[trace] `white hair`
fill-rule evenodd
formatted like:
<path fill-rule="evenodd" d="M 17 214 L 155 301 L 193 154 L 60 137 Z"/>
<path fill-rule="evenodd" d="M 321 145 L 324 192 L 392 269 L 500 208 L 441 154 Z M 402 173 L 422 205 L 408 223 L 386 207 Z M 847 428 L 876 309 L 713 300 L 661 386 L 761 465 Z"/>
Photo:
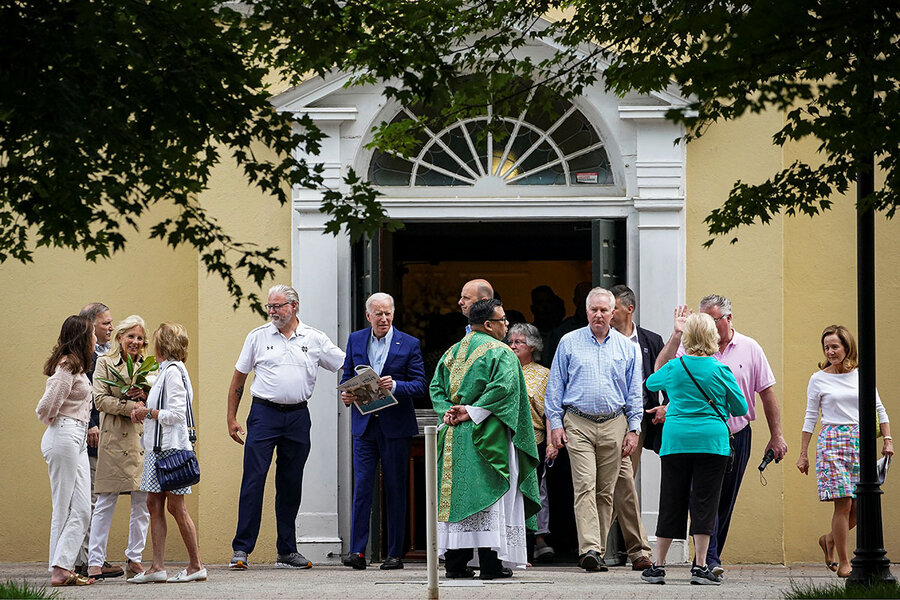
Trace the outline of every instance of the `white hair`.
<path fill-rule="evenodd" d="M 285 284 L 278 284 L 271 287 L 268 292 L 268 296 L 275 294 L 283 294 L 289 303 L 295 303 L 299 308 L 299 295 L 295 289 Z"/>
<path fill-rule="evenodd" d="M 384 302 L 386 301 L 390 303 L 391 309 L 393 311 L 395 307 L 394 300 L 392 296 L 386 293 L 381 292 L 377 292 L 370 295 L 367 299 L 365 303 L 365 308 L 367 312 L 372 312 L 372 305 L 377 302 Z"/>
<path fill-rule="evenodd" d="M 517 334 L 522 334 L 525 338 L 526 345 L 531 347 L 533 351 L 533 359 L 540 360 L 543 349 L 543 342 L 539 330 L 533 324 L 523 323 L 515 323 L 509 328 L 508 335 Z"/>
<path fill-rule="evenodd" d="M 586 300 L 586 309 L 589 309 L 591 302 L 592 297 L 600 295 L 608 298 L 611 307 L 615 309 L 616 303 L 616 299 L 613 293 L 606 289 L 598 286 L 591 289 L 588 294 Z"/>

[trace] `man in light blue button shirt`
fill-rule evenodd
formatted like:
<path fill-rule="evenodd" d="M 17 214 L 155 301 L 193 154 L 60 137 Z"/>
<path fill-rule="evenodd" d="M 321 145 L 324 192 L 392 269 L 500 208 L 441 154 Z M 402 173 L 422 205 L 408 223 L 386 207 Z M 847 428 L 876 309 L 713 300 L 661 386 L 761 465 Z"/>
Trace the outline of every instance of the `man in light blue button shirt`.
<path fill-rule="evenodd" d="M 638 348 L 627 338 L 610 327 L 616 299 L 608 290 L 598 287 L 589 292 L 586 302 L 589 325 L 564 336 L 560 342 L 551 367 L 545 398 L 545 411 L 551 426 L 550 442 L 557 447 L 567 446 L 571 465 L 574 494 L 574 509 L 579 542 L 579 566 L 588 571 L 607 571 L 603 556 L 613 510 L 614 489 L 623 456 L 629 456 L 637 446 L 643 412 L 641 359 Z"/>

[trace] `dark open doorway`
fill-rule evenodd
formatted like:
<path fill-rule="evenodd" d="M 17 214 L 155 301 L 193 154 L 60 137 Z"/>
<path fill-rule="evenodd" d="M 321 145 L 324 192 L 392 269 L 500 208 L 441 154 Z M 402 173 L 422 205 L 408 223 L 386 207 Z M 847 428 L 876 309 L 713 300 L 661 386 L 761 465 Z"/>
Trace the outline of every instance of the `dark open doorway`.
<path fill-rule="evenodd" d="M 548 339 L 555 326 L 575 312 L 574 288 L 583 281 L 608 287 L 625 280 L 625 220 L 549 222 L 533 221 L 408 223 L 404 229 L 394 233 L 382 232 L 376 239 L 363 241 L 354 247 L 354 317 L 357 327 L 366 327 L 362 308 L 365 298 L 374 291 L 388 292 L 396 299 L 395 327 L 420 339 L 429 380 L 442 353 L 463 336 L 466 322 L 457 305 L 462 284 L 475 277 L 489 280 L 504 304 L 508 316 L 536 324 Z M 550 492 L 550 540 L 557 550 L 558 562 L 574 562 L 578 554 L 574 523 L 572 488 L 567 456 L 563 452 L 547 475 Z M 409 559 L 415 559 L 425 546 L 422 440 L 414 440 L 411 467 L 410 519 L 407 529 Z M 377 493 L 372 522 L 372 552 L 375 559 L 384 551 L 381 532 L 385 526 Z M 434 423 L 435 417 L 427 396 L 415 402 L 421 425 Z M 549 365 L 553 355 L 545 355 L 543 362 Z"/>

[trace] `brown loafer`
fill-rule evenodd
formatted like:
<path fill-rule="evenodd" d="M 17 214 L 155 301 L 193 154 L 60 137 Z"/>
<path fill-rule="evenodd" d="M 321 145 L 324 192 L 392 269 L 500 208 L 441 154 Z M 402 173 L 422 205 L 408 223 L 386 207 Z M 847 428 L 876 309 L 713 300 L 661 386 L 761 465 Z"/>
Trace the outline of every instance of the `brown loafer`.
<path fill-rule="evenodd" d="M 643 571 L 648 568 L 652 567 L 652 563 L 649 558 L 644 556 L 640 556 L 632 561 L 632 571 Z"/>

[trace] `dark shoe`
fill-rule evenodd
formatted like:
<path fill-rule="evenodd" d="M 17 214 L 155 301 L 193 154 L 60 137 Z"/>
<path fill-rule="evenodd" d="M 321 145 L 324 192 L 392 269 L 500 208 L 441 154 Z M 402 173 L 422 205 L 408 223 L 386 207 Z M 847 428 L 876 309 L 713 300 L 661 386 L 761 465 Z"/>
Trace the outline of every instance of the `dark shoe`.
<path fill-rule="evenodd" d="M 510 578 L 514 575 L 511 569 L 506 567 L 501 567 L 499 571 L 486 572 L 482 570 L 479 577 L 482 580 L 490 580 L 504 578 Z"/>
<path fill-rule="evenodd" d="M 643 581 L 653 584 L 659 584 L 664 585 L 665 583 L 666 572 L 664 567 L 657 566 L 651 563 L 649 567 L 643 570 L 641 577 Z"/>
<path fill-rule="evenodd" d="M 588 551 L 580 556 L 578 566 L 589 572 L 608 571 L 608 568 L 602 556 L 594 549 Z"/>
<path fill-rule="evenodd" d="M 88 567 L 85 563 L 85 565 L 79 565 L 74 567 L 73 572 L 78 575 L 89 579 L 88 571 Z"/>
<path fill-rule="evenodd" d="M 398 557 L 392 556 L 387 556 L 383 562 L 380 567 L 381 570 L 390 570 L 403 569 L 404 567 L 402 560 Z"/>
<path fill-rule="evenodd" d="M 535 543 L 534 552 L 534 558 L 535 562 L 550 562 L 555 558 L 555 550 L 542 539 Z"/>
<path fill-rule="evenodd" d="M 367 568 L 367 562 L 364 555 L 361 553 L 350 553 L 342 560 L 343 564 L 357 570 L 363 570 Z"/>
<path fill-rule="evenodd" d="M 84 568 L 85 572 L 84 576 L 99 580 L 118 577 L 124 575 L 124 569 L 121 567 L 112 565 L 108 562 L 104 561 L 103 565 L 100 567 L 101 571 L 99 574 L 90 575 L 87 573 L 88 569 L 87 567 Z"/>
<path fill-rule="evenodd" d="M 304 569 L 311 568 L 312 564 L 308 559 L 298 552 L 294 552 L 286 555 L 278 554 L 275 564 L 275 568 L 300 569 Z"/>
<path fill-rule="evenodd" d="M 643 571 L 651 567 L 652 563 L 649 558 L 644 556 L 640 556 L 632 561 L 632 571 Z"/>
<path fill-rule="evenodd" d="M 712 573 L 707 566 L 699 567 L 701 566 L 694 566 L 691 570 L 691 576 L 690 583 L 696 585 L 721 585 L 721 578 Z"/>
<path fill-rule="evenodd" d="M 474 569 L 470 567 L 466 567 L 464 571 L 446 571 L 445 576 L 450 579 L 470 579 L 474 577 L 475 573 Z"/>

